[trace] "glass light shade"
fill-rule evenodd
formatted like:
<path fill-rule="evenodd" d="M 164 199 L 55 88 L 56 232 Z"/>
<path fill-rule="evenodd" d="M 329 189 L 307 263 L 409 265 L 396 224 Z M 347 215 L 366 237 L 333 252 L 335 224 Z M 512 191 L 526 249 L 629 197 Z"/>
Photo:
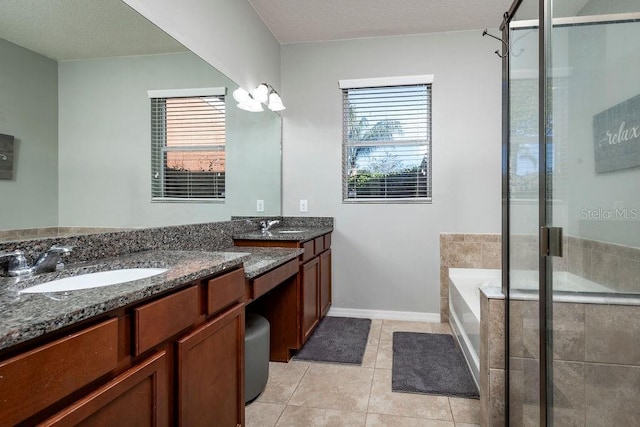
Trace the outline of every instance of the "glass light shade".
<path fill-rule="evenodd" d="M 250 98 L 245 101 L 238 103 L 237 107 L 243 110 L 251 112 L 260 112 L 264 111 L 262 106 L 260 102 L 250 97 Z"/>
<path fill-rule="evenodd" d="M 239 103 L 245 102 L 246 101 L 250 99 L 250 95 L 249 92 L 244 89 L 240 87 L 233 91 L 233 98 Z"/>
<path fill-rule="evenodd" d="M 267 103 L 269 94 L 269 89 L 267 85 L 263 83 L 254 89 L 254 90 L 252 94 L 255 99 L 262 103 Z"/>
<path fill-rule="evenodd" d="M 269 95 L 269 99 L 268 108 L 273 111 L 281 111 L 285 109 L 286 107 L 284 106 L 280 97 L 277 93 L 273 92 Z"/>

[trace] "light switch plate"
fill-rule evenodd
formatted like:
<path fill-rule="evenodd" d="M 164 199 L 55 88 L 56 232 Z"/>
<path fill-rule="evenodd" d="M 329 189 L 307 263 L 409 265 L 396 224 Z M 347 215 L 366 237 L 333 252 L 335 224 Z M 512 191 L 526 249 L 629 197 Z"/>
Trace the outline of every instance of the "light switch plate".
<path fill-rule="evenodd" d="M 308 212 L 308 207 L 307 200 L 300 200 L 300 209 L 299 207 L 300 212 Z"/>
<path fill-rule="evenodd" d="M 257 200 L 256 209 L 257 212 L 264 212 L 264 200 Z"/>

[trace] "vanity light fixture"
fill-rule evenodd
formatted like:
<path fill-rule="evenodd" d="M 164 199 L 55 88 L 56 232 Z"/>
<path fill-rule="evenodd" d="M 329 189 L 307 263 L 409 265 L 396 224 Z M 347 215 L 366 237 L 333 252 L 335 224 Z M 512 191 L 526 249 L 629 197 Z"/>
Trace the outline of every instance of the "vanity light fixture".
<path fill-rule="evenodd" d="M 240 87 L 233 92 L 234 99 L 238 102 L 237 107 L 246 111 L 255 112 L 259 112 L 264 111 L 262 105 L 265 104 L 271 111 L 283 111 L 285 108 L 279 95 L 272 86 L 267 83 L 260 83 L 251 93 Z"/>

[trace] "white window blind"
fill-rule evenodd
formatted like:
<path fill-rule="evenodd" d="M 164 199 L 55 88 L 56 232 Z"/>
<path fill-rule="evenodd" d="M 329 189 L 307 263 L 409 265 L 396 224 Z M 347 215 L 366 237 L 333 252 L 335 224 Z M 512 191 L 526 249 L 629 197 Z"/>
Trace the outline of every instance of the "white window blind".
<path fill-rule="evenodd" d="M 391 85 L 385 80 L 382 85 L 366 87 L 353 87 L 352 81 L 341 83 L 343 98 L 343 201 L 348 202 L 430 202 L 432 194 L 431 171 L 431 83 L 416 83 Z M 361 80 L 366 84 L 372 84 L 367 80 Z"/>
<path fill-rule="evenodd" d="M 155 93 L 150 91 L 151 101 L 152 177 L 152 201 L 192 201 L 225 200 L 225 149 L 226 137 L 225 96 L 221 95 L 166 97 L 153 97 Z"/>

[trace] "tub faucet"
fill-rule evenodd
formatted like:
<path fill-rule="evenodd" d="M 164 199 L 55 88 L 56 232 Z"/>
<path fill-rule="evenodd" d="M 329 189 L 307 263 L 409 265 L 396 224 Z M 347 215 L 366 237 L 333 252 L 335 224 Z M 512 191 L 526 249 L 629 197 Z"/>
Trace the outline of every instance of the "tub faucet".
<path fill-rule="evenodd" d="M 275 220 L 269 221 L 264 220 L 260 222 L 261 228 L 261 232 L 263 233 L 267 233 L 272 226 L 278 224 L 279 224 L 280 221 L 279 220 Z"/>

